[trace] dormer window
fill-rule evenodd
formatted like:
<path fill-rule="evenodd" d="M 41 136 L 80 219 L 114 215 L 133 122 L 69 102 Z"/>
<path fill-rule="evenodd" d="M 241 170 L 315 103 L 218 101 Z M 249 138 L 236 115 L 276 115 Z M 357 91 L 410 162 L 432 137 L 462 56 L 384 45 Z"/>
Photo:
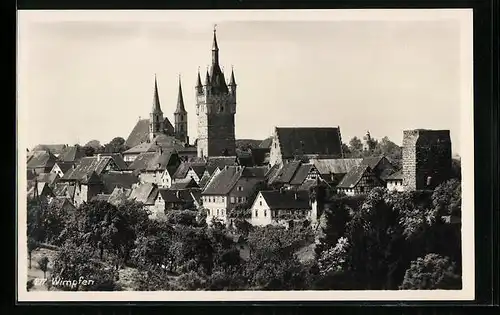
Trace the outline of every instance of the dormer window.
<path fill-rule="evenodd" d="M 219 108 L 219 112 L 222 112 L 220 113 L 224 112 L 224 106 L 221 105 Z"/>
<path fill-rule="evenodd" d="M 242 191 L 243 189 L 243 187 L 239 186 L 237 187 L 237 191 Z"/>

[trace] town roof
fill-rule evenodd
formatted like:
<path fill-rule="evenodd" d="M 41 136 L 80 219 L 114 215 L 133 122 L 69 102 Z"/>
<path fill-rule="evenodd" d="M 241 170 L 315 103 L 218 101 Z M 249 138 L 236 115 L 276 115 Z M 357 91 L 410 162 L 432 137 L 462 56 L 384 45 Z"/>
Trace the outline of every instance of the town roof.
<path fill-rule="evenodd" d="M 76 165 L 72 162 L 65 162 L 59 161 L 55 163 L 63 173 L 63 174 L 65 173 L 73 167 L 73 165 Z"/>
<path fill-rule="evenodd" d="M 319 173 L 323 175 L 330 174 L 346 174 L 353 168 L 359 165 L 363 162 L 363 158 L 342 158 L 338 159 L 311 159 L 310 162 L 315 166 Z"/>
<path fill-rule="evenodd" d="M 49 184 L 49 186 L 51 186 L 58 180 L 59 176 L 58 174 L 54 173 L 40 173 L 36 178 L 38 182 L 44 182 Z"/>
<path fill-rule="evenodd" d="M 213 156 L 207 158 L 207 169 L 211 175 L 215 170 L 217 167 L 221 170 L 226 166 L 234 166 L 238 165 L 238 161 L 237 156 Z"/>
<path fill-rule="evenodd" d="M 386 180 L 392 180 L 394 181 L 399 180 L 403 180 L 403 174 L 401 170 L 399 171 L 397 171 L 387 177 Z"/>
<path fill-rule="evenodd" d="M 40 144 L 38 145 L 31 150 L 34 151 L 48 151 L 55 155 L 61 154 L 66 148 L 68 146 L 65 144 Z"/>
<path fill-rule="evenodd" d="M 265 179 L 268 172 L 269 168 L 265 166 L 255 166 L 251 167 L 244 167 L 242 172 L 242 176 L 245 177 L 256 177 L 264 179 L 264 177 Z"/>
<path fill-rule="evenodd" d="M 208 183 L 211 177 L 211 175 L 205 174 L 204 174 L 200 180 L 198 184 L 199 187 L 201 188 L 205 188 L 205 187 Z"/>
<path fill-rule="evenodd" d="M 142 143 L 147 141 L 149 138 L 149 127 L 150 119 L 140 119 L 136 124 L 125 142 L 125 146 L 132 148 Z M 169 135 L 173 135 L 174 129 L 171 123 L 167 117 L 164 121 L 165 132 Z"/>
<path fill-rule="evenodd" d="M 86 176 L 90 176 L 94 171 L 98 176 L 103 172 L 108 164 L 112 161 L 114 162 L 114 158 L 111 156 L 94 156 L 90 157 L 86 157 L 82 158 L 76 166 L 66 172 L 62 178 L 64 180 L 82 180 Z"/>
<path fill-rule="evenodd" d="M 161 189 L 160 188 L 159 193 L 164 201 L 168 203 L 172 203 L 187 202 L 194 201 L 192 194 L 191 196 L 191 191 L 188 189 L 181 189 L 177 190 L 167 189 Z"/>
<path fill-rule="evenodd" d="M 156 152 L 144 152 L 140 154 L 134 159 L 134 160 L 128 167 L 129 170 L 133 170 L 142 171 L 146 170 L 150 164 L 150 162 L 154 160 L 156 155 Z"/>
<path fill-rule="evenodd" d="M 371 169 L 368 165 L 367 165 L 362 164 L 357 166 L 352 169 L 345 175 L 337 186 L 337 187 L 342 188 L 352 188 L 356 186 L 359 182 L 365 173 L 366 172 Z"/>
<path fill-rule="evenodd" d="M 271 184 L 276 181 L 276 180 L 280 173 L 281 167 L 279 164 L 274 164 L 268 171 L 266 175 L 267 180 L 268 178 L 268 183 Z"/>
<path fill-rule="evenodd" d="M 108 202 L 116 206 L 126 201 L 130 195 L 132 190 L 133 189 L 126 189 L 118 187 L 115 187 L 115 188 L 112 192 L 109 197 Z"/>
<path fill-rule="evenodd" d="M 40 168 L 51 168 L 56 163 L 57 159 L 49 150 L 45 151 L 33 151 L 32 154 L 31 158 L 29 159 L 27 163 L 27 168 L 29 169 Z"/>
<path fill-rule="evenodd" d="M 64 149 L 62 153 L 58 156 L 59 161 L 64 162 L 73 162 L 77 161 L 82 158 L 85 157 L 85 153 L 83 149 L 79 146 L 69 146 Z"/>
<path fill-rule="evenodd" d="M 177 156 L 177 152 L 173 149 L 162 149 L 157 152 L 154 152 L 151 159 L 149 159 L 148 163 L 146 166 L 146 170 L 151 171 L 162 170 L 166 170 L 168 166 L 170 166 L 171 159 Z"/>
<path fill-rule="evenodd" d="M 93 197 L 92 197 L 91 201 L 103 201 L 108 202 L 109 200 L 110 195 L 108 194 L 98 194 Z"/>
<path fill-rule="evenodd" d="M 291 161 L 289 162 L 285 162 L 281 168 L 278 175 L 273 182 L 278 183 L 289 183 L 299 168 L 302 162 L 298 161 Z"/>
<path fill-rule="evenodd" d="M 251 151 L 252 158 L 254 166 L 255 165 L 260 165 L 264 164 L 269 153 L 270 153 L 270 149 L 268 148 L 262 148 L 258 147 L 260 148 L 252 148 Z"/>
<path fill-rule="evenodd" d="M 295 173 L 295 174 L 289 183 L 292 185 L 300 185 L 304 182 L 311 171 L 314 167 L 313 165 L 309 164 L 301 164 L 300 166 Z"/>
<path fill-rule="evenodd" d="M 339 128 L 322 128 L 304 127 L 286 128 L 276 127 L 276 132 L 281 150 L 281 153 L 284 158 L 289 158 L 297 155 L 312 154 L 338 155 L 340 158 L 342 154 L 340 130 Z"/>
<path fill-rule="evenodd" d="M 35 196 L 35 191 L 37 190 L 38 197 L 39 196 L 55 196 L 52 190 L 49 186 L 48 183 L 42 182 L 36 182 L 36 181 L 30 185 L 28 185 L 27 197 L 30 198 L 34 198 Z"/>
<path fill-rule="evenodd" d="M 101 179 L 104 185 L 104 189 L 107 193 L 111 193 L 117 188 L 122 188 L 131 189 L 134 184 L 140 182 L 137 176 L 131 173 L 117 172 L 110 172 L 101 175 Z"/>
<path fill-rule="evenodd" d="M 205 163 L 203 161 L 202 163 L 198 162 L 182 162 L 177 169 L 173 175 L 173 178 L 176 179 L 182 179 L 186 177 L 191 167 L 195 166 L 200 166 L 205 167 Z M 194 169 L 192 170 L 196 172 Z"/>
<path fill-rule="evenodd" d="M 149 183 L 145 183 L 136 186 L 133 188 L 129 196 L 129 200 L 134 200 L 138 202 L 141 202 L 147 205 L 151 205 L 155 203 L 154 202 L 158 193 L 158 189 L 156 185 Z"/>
<path fill-rule="evenodd" d="M 273 136 L 269 137 L 265 139 L 259 144 L 259 148 L 270 149 L 271 146 L 273 141 L 273 137 L 271 137 Z"/>
<path fill-rule="evenodd" d="M 31 170 L 27 170 L 27 179 L 28 181 L 33 179 L 36 178 L 36 173 L 35 173 Z"/>
<path fill-rule="evenodd" d="M 156 151 L 160 148 L 167 149 L 185 149 L 185 145 L 178 140 L 172 135 L 161 134 L 152 139 L 150 142 L 148 138 L 127 150 L 122 154 L 136 154 L 146 152 L 151 152 Z"/>
<path fill-rule="evenodd" d="M 268 205 L 269 209 L 274 210 L 286 209 L 287 210 L 295 210 L 310 209 L 309 196 L 308 191 L 274 190 L 272 191 L 261 191 L 260 193 L 263 197 Z"/>
<path fill-rule="evenodd" d="M 69 185 L 71 185 L 67 182 L 60 182 L 55 184 L 53 188 L 53 192 L 55 196 L 65 196 L 70 197 L 68 193 L 67 193 Z"/>
<path fill-rule="evenodd" d="M 249 151 L 244 151 L 240 149 L 236 149 L 237 159 L 239 165 L 246 166 L 253 166 L 254 164 L 253 160 L 253 156 L 251 152 Z"/>
<path fill-rule="evenodd" d="M 236 166 L 229 166 L 225 168 L 211 180 L 205 189 L 202 193 L 204 195 L 225 195 L 229 193 L 238 181 L 240 179 L 242 171 L 242 167 Z"/>
<path fill-rule="evenodd" d="M 247 177 L 241 176 L 236 182 L 232 189 L 230 191 L 231 195 L 237 197 L 245 197 L 247 198 L 251 196 L 254 191 L 255 187 L 260 183 L 264 181 L 264 178 L 258 177 Z M 235 189 L 234 188 L 237 187 L 241 187 L 241 190 Z"/>
<path fill-rule="evenodd" d="M 102 183 L 101 179 L 98 174 L 94 171 L 93 171 L 89 174 L 84 175 L 80 182 L 83 184 L 95 184 Z"/>
<path fill-rule="evenodd" d="M 204 165 L 200 165 L 194 164 L 189 167 L 195 172 L 199 179 L 200 178 L 203 176 L 203 175 L 206 169 L 206 166 Z"/>
<path fill-rule="evenodd" d="M 362 164 L 370 166 L 371 169 L 373 169 L 377 167 L 377 166 L 384 157 L 383 155 L 379 155 L 379 156 L 370 157 L 366 157 L 362 159 Z"/>
<path fill-rule="evenodd" d="M 181 179 L 177 180 L 171 185 L 170 189 L 173 190 L 178 190 L 192 188 L 199 188 L 198 184 L 191 178 L 184 178 L 186 179 Z"/>

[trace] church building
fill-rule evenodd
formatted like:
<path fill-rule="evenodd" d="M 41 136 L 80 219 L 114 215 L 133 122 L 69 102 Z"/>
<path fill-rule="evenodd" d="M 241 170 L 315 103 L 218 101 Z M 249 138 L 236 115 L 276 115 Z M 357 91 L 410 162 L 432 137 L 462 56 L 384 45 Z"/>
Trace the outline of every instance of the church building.
<path fill-rule="evenodd" d="M 174 115 L 174 126 L 167 117 L 164 117 L 160 104 L 157 78 L 155 75 L 153 102 L 153 104 L 149 119 L 140 119 L 128 137 L 125 143 L 126 147 L 133 148 L 144 143 L 154 143 L 157 137 L 165 138 L 165 135 L 173 141 L 171 141 L 185 146 L 189 145 L 189 141 L 187 125 L 187 111 L 185 110 L 180 78 L 179 79 L 179 85 L 177 105 Z"/>

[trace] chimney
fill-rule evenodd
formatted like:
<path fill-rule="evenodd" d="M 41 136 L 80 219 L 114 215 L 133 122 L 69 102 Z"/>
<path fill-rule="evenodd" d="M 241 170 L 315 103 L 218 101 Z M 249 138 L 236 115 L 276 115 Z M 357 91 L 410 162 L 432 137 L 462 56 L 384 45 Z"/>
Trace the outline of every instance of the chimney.
<path fill-rule="evenodd" d="M 101 159 L 101 154 L 99 154 L 101 153 L 97 154 L 97 161 L 99 162 Z"/>

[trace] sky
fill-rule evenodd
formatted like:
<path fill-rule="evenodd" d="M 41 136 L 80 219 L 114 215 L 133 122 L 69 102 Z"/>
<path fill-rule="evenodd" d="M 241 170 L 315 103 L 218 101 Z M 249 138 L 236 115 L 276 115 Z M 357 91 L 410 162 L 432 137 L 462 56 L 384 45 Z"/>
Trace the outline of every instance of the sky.
<path fill-rule="evenodd" d="M 139 118 L 149 118 L 153 100 L 154 74 L 158 79 L 160 102 L 164 113 L 173 123 L 173 113 L 176 107 L 179 74 L 181 78 L 191 142 L 196 138 L 195 84 L 198 68 L 203 76 L 211 60 L 213 28 L 216 23 L 220 60 L 228 79 L 233 66 L 237 85 L 236 139 L 264 139 L 271 135 L 275 126 L 319 127 L 340 126 L 343 141 L 348 142 L 353 136 L 362 137 L 368 130 L 375 139 L 387 136 L 400 146 L 404 129 L 418 128 L 451 130 L 453 152 L 460 154 L 461 112 L 469 100 L 463 98 L 464 83 L 471 78 L 464 78 L 463 26 L 453 14 L 441 15 L 431 14 L 422 18 L 400 18 L 405 15 L 392 15 L 399 18 L 376 18 L 339 15 L 334 11 L 319 18 L 291 15 L 286 19 L 269 13 L 258 15 L 212 14 L 208 11 L 173 15 L 168 12 L 137 12 L 98 14 L 94 12 L 40 12 L 20 12 L 18 20 L 18 120 L 27 148 L 49 143 L 84 144 L 93 139 L 106 143 L 116 136 L 126 138 Z"/>

